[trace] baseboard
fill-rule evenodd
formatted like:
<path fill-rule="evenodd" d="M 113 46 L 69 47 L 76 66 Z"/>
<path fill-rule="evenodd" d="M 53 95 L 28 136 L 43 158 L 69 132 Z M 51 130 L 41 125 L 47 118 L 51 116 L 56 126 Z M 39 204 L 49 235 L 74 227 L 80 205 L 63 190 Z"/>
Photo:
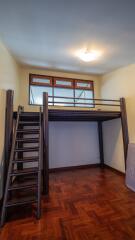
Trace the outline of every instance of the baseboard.
<path fill-rule="evenodd" d="M 103 165 L 108 169 L 109 169 L 114 172 L 120 175 L 125 176 L 125 173 L 122 172 L 116 169 L 115 169 L 112 167 L 105 164 Z"/>
<path fill-rule="evenodd" d="M 49 173 L 59 172 L 64 171 L 70 171 L 80 169 L 95 168 L 100 167 L 100 163 L 96 163 L 98 164 L 89 164 L 85 165 L 73 166 L 63 167 L 57 168 L 53 168 L 49 169 Z"/>

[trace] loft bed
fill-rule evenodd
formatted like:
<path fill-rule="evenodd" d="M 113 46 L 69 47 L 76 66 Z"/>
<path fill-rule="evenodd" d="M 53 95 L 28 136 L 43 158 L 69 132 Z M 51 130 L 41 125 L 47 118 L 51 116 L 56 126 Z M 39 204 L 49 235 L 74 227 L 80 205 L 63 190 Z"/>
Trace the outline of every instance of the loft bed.
<path fill-rule="evenodd" d="M 73 104 L 72 100 L 74 100 L 74 107 L 71 109 L 65 110 L 65 108 L 53 109 L 48 107 L 51 102 L 52 104 L 52 101 L 48 101 L 49 98 L 47 93 L 43 93 L 43 113 L 44 135 L 44 142 L 45 146 L 44 159 L 44 185 L 46 189 L 46 193 L 50 192 L 49 191 L 49 138 L 48 125 L 49 121 L 96 121 L 98 124 L 99 149 L 100 155 L 100 164 L 103 169 L 104 165 L 104 157 L 103 140 L 103 136 L 102 123 L 105 121 L 116 119 L 121 119 L 122 130 L 123 142 L 124 153 L 125 163 L 125 169 L 126 167 L 126 162 L 128 145 L 129 141 L 128 130 L 127 118 L 126 107 L 125 99 L 123 98 L 118 99 L 120 100 L 104 99 L 84 99 L 87 101 L 93 101 L 94 103 L 94 107 L 97 106 L 108 107 L 108 110 L 101 109 L 99 110 L 90 110 L 89 105 L 91 104 L 89 103 L 84 103 L 80 104 L 80 102 L 78 103 L 79 107 L 79 109 L 75 108 L 75 110 L 73 110 L 73 109 L 76 105 L 75 100 L 77 99 L 75 98 L 70 101 L 68 101 L 69 106 Z M 53 100 L 53 105 L 57 106 L 57 104 L 64 104 L 65 106 L 65 101 L 58 101 L 54 99 Z M 64 100 L 68 98 L 60 97 L 56 97 L 56 98 Z M 112 109 L 114 107 L 118 109 L 114 111 Z M 80 106 L 81 104 L 83 107 L 81 111 Z M 85 109 L 87 106 L 87 110 L 83 110 L 85 105 Z"/>
<path fill-rule="evenodd" d="M 100 161 L 100 165 L 103 169 L 104 165 L 104 156 L 103 141 L 103 137 L 102 122 L 115 119 L 121 119 L 122 129 L 123 143 L 125 163 L 126 168 L 126 162 L 128 145 L 129 141 L 127 120 L 126 107 L 125 98 L 120 98 L 119 100 L 105 99 L 86 99 L 82 103 L 82 99 L 63 97 L 53 97 L 52 101 L 50 101 L 50 96 L 48 96 L 48 93 L 43 93 L 43 107 L 42 111 L 43 133 L 43 183 L 44 193 L 47 194 L 49 193 L 49 121 L 95 121 L 97 122 L 99 142 Z M 13 91 L 9 90 L 7 91 L 6 123 L 6 138 L 5 142 L 6 154 L 6 159 L 9 158 L 8 154 L 9 154 L 11 135 L 12 124 L 13 118 L 16 118 L 16 112 L 13 113 Z M 37 112 L 26 112 L 30 116 L 34 116 L 36 119 Z M 95 106 L 100 106 L 101 109 L 96 109 Z M 95 108 L 89 108 L 91 104 Z M 63 106 L 60 107 L 59 105 L 65 105 Z M 66 98 L 66 104 L 64 103 Z M 107 107 L 107 110 L 103 109 Z M 115 108 L 115 110 L 112 109 Z"/>

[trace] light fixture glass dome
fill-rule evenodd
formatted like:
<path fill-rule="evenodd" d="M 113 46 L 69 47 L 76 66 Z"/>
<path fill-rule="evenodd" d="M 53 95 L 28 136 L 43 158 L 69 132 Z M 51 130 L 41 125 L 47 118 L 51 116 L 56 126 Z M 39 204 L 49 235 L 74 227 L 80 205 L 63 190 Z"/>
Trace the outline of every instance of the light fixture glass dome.
<path fill-rule="evenodd" d="M 101 56 L 101 52 L 93 50 L 89 51 L 85 49 L 86 50 L 80 50 L 78 54 L 79 58 L 85 62 L 91 62 L 96 60 Z"/>

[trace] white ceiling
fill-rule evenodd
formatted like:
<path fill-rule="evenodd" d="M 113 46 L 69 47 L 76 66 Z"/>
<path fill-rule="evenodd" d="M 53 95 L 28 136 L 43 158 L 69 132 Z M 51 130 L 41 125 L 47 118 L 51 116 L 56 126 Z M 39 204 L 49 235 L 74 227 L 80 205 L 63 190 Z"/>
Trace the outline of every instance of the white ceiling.
<path fill-rule="evenodd" d="M 0 0 L 0 37 L 15 57 L 20 63 L 38 67 L 44 67 L 52 69 L 56 69 L 79 72 L 101 74 L 112 70 L 135 62 L 135 0 L 52 0 L 21 0 Z M 82 48 L 86 47 L 89 49 L 95 49 L 103 51 L 103 55 L 98 61 L 91 63 L 84 63 L 75 56 L 77 50 Z"/>

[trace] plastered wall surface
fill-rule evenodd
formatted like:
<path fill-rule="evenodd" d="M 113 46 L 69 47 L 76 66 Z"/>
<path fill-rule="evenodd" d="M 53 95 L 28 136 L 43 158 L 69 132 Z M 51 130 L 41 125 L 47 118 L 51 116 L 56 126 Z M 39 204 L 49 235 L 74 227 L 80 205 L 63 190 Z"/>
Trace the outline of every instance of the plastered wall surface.
<path fill-rule="evenodd" d="M 15 110 L 18 105 L 19 101 L 19 92 L 20 84 L 19 86 L 20 74 L 20 68 L 19 66 L 14 59 L 10 53 L 4 45 L 0 42 L 0 89 L 2 89 L 6 90 L 10 89 L 14 90 L 14 108 Z"/>
<path fill-rule="evenodd" d="M 91 164 L 100 163 L 99 152 L 98 134 L 97 129 L 97 123 L 93 122 L 50 122 L 49 125 L 49 160 L 50 158 L 49 167 L 52 168 L 56 168 L 70 166 L 74 166 Z"/>
<path fill-rule="evenodd" d="M 106 98 L 111 98 L 116 99 L 121 97 L 125 97 L 126 100 L 127 114 L 128 121 L 129 135 L 130 142 L 135 142 L 135 110 L 134 106 L 135 98 L 135 64 L 133 64 L 126 67 L 122 68 L 110 73 L 105 75 L 102 78 L 101 85 L 101 97 Z M 108 151 L 108 153 L 105 160 L 111 166 L 120 170 L 124 169 L 124 160 L 121 154 L 121 146 L 123 145 L 121 134 L 121 126 L 118 121 L 114 121 L 108 125 L 104 126 L 104 135 L 109 138 L 110 144 L 114 150 L 115 151 L 111 151 L 112 156 L 111 157 L 111 161 L 110 163 L 109 154 L 109 150 L 107 149 L 104 151 Z M 111 130 L 112 131 L 118 131 L 118 137 L 114 143 L 114 139 L 110 137 Z"/>
<path fill-rule="evenodd" d="M 19 95 L 19 79 L 20 75 L 19 68 L 18 64 L 16 62 L 4 45 L 0 42 L 0 197 L 1 199 L 2 189 L 2 183 L 3 167 L 4 155 L 3 157 L 4 151 L 4 147 L 5 127 L 5 118 L 6 90 L 10 89 L 14 90 L 14 109 L 16 109 L 18 105 Z"/>

